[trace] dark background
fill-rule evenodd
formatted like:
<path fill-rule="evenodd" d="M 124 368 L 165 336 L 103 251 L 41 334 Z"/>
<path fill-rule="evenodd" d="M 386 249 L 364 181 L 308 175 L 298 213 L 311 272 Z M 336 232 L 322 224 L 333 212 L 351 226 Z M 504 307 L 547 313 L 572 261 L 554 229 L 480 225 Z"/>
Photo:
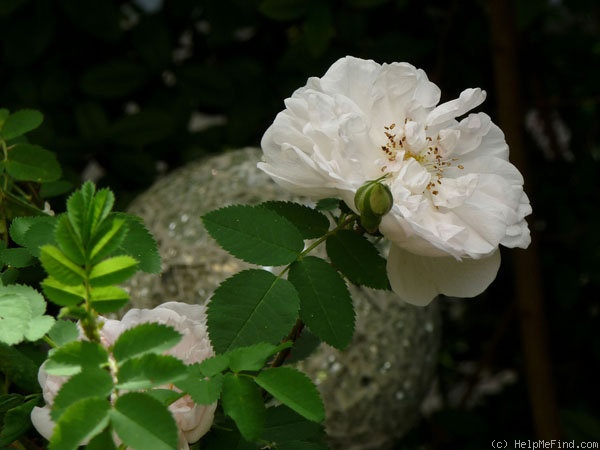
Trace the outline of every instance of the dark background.
<path fill-rule="evenodd" d="M 508 439 L 510 449 L 515 439 L 558 438 L 600 442 L 599 374 L 600 280 L 600 191 L 598 181 L 600 162 L 600 3 L 595 0 L 517 0 L 507 15 L 497 15 L 497 5 L 512 6 L 508 0 L 422 1 L 396 0 L 166 0 L 162 1 L 60 0 L 0 0 L 0 106 L 14 111 L 20 108 L 37 108 L 45 114 L 44 125 L 30 136 L 32 141 L 56 152 L 68 178 L 76 185 L 91 167 L 101 168 L 98 183 L 115 189 L 121 208 L 163 173 L 205 155 L 259 143 L 262 134 L 293 90 L 305 84 L 307 76 L 321 76 L 335 60 L 348 54 L 381 62 L 406 61 L 424 69 L 442 89 L 442 101 L 454 98 L 466 87 L 480 87 L 488 91 L 488 99 L 482 107 L 507 133 L 509 144 L 522 131 L 523 140 L 516 150 L 528 164 L 521 163 L 535 215 L 529 222 L 537 244 L 527 251 L 506 251 L 499 278 L 480 299 L 469 301 L 441 299 L 446 321 L 439 363 L 438 406 L 426 414 L 412 432 L 396 445 L 398 449 L 490 449 L 492 439 Z M 509 111 L 520 128 L 510 136 L 502 120 L 503 101 L 515 100 L 520 109 Z M 201 114 L 211 126 L 190 131 L 190 119 Z M 504 85 L 503 71 L 516 74 L 520 86 Z M 515 48 L 498 46 L 502 38 L 514 38 Z"/>

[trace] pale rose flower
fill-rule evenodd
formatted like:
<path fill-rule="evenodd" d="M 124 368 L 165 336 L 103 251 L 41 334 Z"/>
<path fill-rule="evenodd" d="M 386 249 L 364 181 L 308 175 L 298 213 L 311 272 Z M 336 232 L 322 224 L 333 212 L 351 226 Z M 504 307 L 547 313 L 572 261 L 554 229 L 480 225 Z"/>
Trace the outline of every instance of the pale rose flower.
<path fill-rule="evenodd" d="M 209 339 L 206 323 L 206 307 L 202 305 L 193 305 L 177 302 L 167 302 L 153 309 L 133 309 L 127 312 L 121 320 L 116 320 L 101 318 L 104 323 L 101 333 L 101 342 L 107 347 L 113 344 L 123 331 L 142 323 L 153 322 L 171 326 L 183 335 L 180 342 L 165 353 L 178 358 L 188 365 L 200 362 L 215 355 Z M 189 449 L 188 443 L 195 442 L 208 432 L 213 422 L 216 403 L 209 405 L 199 405 L 193 402 L 187 395 L 168 406 L 177 424 L 179 432 L 179 449 Z M 54 424 L 49 415 L 52 404 L 63 383 L 67 381 L 69 377 L 49 375 L 41 366 L 38 375 L 38 380 L 43 390 L 43 396 L 46 404 L 43 408 L 35 407 L 31 414 L 32 423 L 39 433 L 49 440 L 54 428 Z M 174 389 L 171 385 L 163 387 Z"/>
<path fill-rule="evenodd" d="M 441 90 L 427 78 L 425 72 L 407 63 L 381 64 L 352 57 L 346 57 L 336 61 L 322 78 L 311 77 L 305 86 L 295 91 L 264 135 L 261 144 L 265 158 L 258 166 L 282 186 L 298 194 L 315 198 L 338 197 L 358 213 L 354 201 L 355 192 L 368 181 L 383 177 L 393 196 L 393 208 L 382 219 L 379 230 L 392 244 L 388 255 L 387 270 L 393 290 L 402 298 L 414 304 L 425 305 L 439 294 L 461 297 L 472 297 L 482 292 L 494 279 L 500 264 L 499 245 L 526 248 L 531 240 L 525 217 L 532 212 L 529 201 L 523 190 L 523 177 L 508 160 L 508 147 L 501 131 L 485 113 L 471 113 L 460 121 L 455 120 L 484 101 L 486 93 L 480 89 L 466 89 L 457 99 L 438 105 Z"/>

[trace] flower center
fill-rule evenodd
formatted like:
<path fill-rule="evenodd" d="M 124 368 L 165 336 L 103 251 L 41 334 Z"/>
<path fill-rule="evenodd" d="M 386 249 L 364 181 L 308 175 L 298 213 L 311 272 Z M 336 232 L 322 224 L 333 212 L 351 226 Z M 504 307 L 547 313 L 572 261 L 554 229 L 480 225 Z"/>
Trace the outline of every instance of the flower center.
<path fill-rule="evenodd" d="M 384 127 L 385 144 L 380 146 L 388 161 L 381 168 L 381 172 L 388 173 L 398 170 L 401 162 L 413 159 L 421 165 L 432 176 L 425 189 L 433 195 L 438 195 L 444 172 L 457 161 L 457 158 L 445 158 L 441 149 L 439 134 L 434 137 L 426 136 L 427 126 L 419 130 L 414 129 L 416 124 L 407 117 L 402 127 L 394 123 Z M 463 165 L 457 164 L 458 169 L 464 169 Z"/>

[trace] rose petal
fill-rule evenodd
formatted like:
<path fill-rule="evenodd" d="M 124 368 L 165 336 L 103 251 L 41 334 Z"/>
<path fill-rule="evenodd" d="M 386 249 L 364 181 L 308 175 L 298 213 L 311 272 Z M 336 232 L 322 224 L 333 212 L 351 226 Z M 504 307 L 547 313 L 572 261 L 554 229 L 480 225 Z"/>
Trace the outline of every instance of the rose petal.
<path fill-rule="evenodd" d="M 495 278 L 500 265 L 500 254 L 497 250 L 487 257 L 479 259 L 465 259 L 458 261 L 451 257 L 430 257 L 415 255 L 392 245 L 388 256 L 387 271 L 393 291 L 406 301 L 416 305 L 424 306 L 431 302 L 438 294 L 443 294 L 448 296 L 469 298 L 477 295 L 484 291 Z"/>
<path fill-rule="evenodd" d="M 51 438 L 54 428 L 55 424 L 50 417 L 50 409 L 47 405 L 42 408 L 38 407 L 34 407 L 31 413 L 31 420 L 33 425 L 40 435 L 41 435 L 48 440 Z"/>
<path fill-rule="evenodd" d="M 427 117 L 427 123 L 430 125 L 436 125 L 463 115 L 482 103 L 486 97 L 486 92 L 478 88 L 470 88 L 462 91 L 458 99 L 449 101 L 438 106 L 429 113 Z"/>

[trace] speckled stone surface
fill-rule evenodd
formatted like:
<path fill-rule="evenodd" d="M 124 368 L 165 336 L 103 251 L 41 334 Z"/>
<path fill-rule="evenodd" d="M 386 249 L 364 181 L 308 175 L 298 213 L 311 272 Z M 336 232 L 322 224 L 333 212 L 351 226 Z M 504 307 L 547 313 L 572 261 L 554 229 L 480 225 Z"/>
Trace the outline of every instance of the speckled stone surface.
<path fill-rule="evenodd" d="M 434 372 L 439 341 L 439 312 L 435 304 L 423 309 L 403 302 L 392 293 L 351 286 L 357 314 L 356 331 L 351 345 L 343 352 L 324 345 L 299 365 L 317 384 L 325 402 L 327 414 L 326 425 L 332 448 L 342 450 L 389 449 L 413 424 Z M 135 307 L 153 307 L 170 299 L 194 303 L 204 303 L 222 279 L 251 266 L 234 258 L 215 244 L 202 227 L 200 216 L 206 212 L 231 204 L 255 204 L 269 199 L 303 201 L 282 190 L 266 175 L 256 168 L 261 150 L 250 148 L 228 152 L 192 163 L 164 177 L 132 203 L 129 211 L 141 216 L 158 241 L 163 261 L 161 277 L 144 274 L 137 275 L 128 286 Z"/>

